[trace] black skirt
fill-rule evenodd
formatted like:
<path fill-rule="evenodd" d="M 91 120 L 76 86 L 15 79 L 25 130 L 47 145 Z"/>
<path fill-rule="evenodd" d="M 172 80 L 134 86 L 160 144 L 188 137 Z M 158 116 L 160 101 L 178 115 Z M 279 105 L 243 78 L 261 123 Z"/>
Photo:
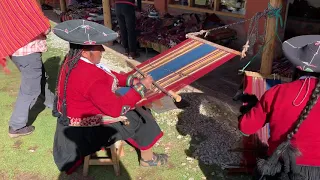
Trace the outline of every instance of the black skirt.
<path fill-rule="evenodd" d="M 125 140 L 134 147 L 141 150 L 146 150 L 150 148 L 162 137 L 163 133 L 151 113 L 149 109 L 142 107 L 128 112 L 126 115 L 130 124 L 127 126 L 121 123 L 114 123 L 106 126 L 88 127 L 75 127 L 65 126 L 60 123 L 58 118 L 54 140 L 53 154 L 55 163 L 60 171 L 68 171 L 80 162 L 86 156 L 95 153 L 105 146 L 109 146 L 119 140 Z"/>

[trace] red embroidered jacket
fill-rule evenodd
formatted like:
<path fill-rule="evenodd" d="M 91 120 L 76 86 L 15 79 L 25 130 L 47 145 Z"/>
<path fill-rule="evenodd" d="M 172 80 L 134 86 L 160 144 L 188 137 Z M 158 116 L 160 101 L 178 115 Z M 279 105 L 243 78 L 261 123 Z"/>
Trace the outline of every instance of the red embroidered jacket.
<path fill-rule="evenodd" d="M 96 115 L 105 115 L 113 117 L 118 117 L 125 114 L 129 109 L 134 107 L 136 103 L 142 99 L 141 95 L 133 88 L 127 92 L 124 96 L 117 96 L 112 90 L 114 79 L 113 77 L 95 65 L 80 60 L 71 73 L 68 81 L 66 93 L 67 115 L 70 119 L 79 121 L 84 120 L 88 122 L 77 125 L 82 126 L 99 125 L 101 119 L 97 118 Z M 57 107 L 60 112 L 62 111 L 61 106 L 63 94 L 63 89 L 65 80 L 65 71 L 62 71 L 59 82 L 58 89 L 59 98 Z M 112 72 L 119 81 L 118 85 L 123 87 L 127 85 L 127 76 Z"/>
<path fill-rule="evenodd" d="M 311 78 L 310 87 L 305 99 L 300 106 L 294 106 L 293 103 L 299 92 L 303 84 L 304 80 L 299 80 L 289 83 L 278 85 L 267 91 L 260 100 L 259 103 L 240 119 L 239 124 L 239 129 L 245 134 L 251 135 L 264 126 L 268 121 L 270 124 L 270 137 L 268 141 L 269 145 L 269 156 L 276 149 L 278 145 L 286 139 L 286 136 L 289 129 L 297 119 L 305 106 L 318 80 Z M 307 118 L 301 125 L 299 130 L 292 140 L 292 144 L 298 148 L 302 155 L 297 158 L 297 164 L 311 166 L 320 166 L 320 102 L 317 102 Z M 299 104 L 303 99 L 307 91 L 307 81 L 300 94 L 294 104 Z"/>

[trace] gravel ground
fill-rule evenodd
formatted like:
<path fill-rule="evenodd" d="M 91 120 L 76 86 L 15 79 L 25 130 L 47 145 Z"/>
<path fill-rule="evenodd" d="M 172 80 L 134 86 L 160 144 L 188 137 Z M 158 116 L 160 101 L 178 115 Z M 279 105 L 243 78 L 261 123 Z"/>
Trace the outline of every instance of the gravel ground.
<path fill-rule="evenodd" d="M 178 116 L 177 129 L 182 135 L 190 135 L 192 139 L 195 143 L 191 142 L 190 146 L 192 146 L 190 149 L 193 154 L 192 155 L 197 158 L 206 165 L 211 165 L 215 164 L 223 167 L 227 164 L 239 164 L 241 156 L 237 153 L 231 153 L 227 150 L 234 148 L 239 147 L 241 140 L 241 134 L 233 125 L 235 118 L 232 114 L 227 112 L 222 106 L 218 106 L 216 102 L 207 101 L 210 97 L 204 94 L 187 93 L 182 95 L 183 99 L 187 101 L 191 105 L 176 116 Z"/>

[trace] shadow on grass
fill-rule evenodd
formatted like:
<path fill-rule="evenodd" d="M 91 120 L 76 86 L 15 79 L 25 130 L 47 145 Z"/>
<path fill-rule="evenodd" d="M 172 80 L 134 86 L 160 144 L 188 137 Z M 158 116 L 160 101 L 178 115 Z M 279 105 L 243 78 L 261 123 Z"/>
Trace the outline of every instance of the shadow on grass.
<path fill-rule="evenodd" d="M 55 56 L 48 58 L 44 63 L 45 68 L 48 76 L 49 77 L 47 81 L 49 86 L 50 87 L 48 87 L 51 92 L 55 92 L 56 85 L 58 73 L 60 67 L 61 57 L 57 56 Z"/>
<path fill-rule="evenodd" d="M 126 169 L 120 161 L 120 172 L 121 176 L 117 177 L 116 176 L 112 165 L 94 166 L 89 166 L 88 176 L 84 177 L 83 174 L 83 159 L 85 156 L 95 154 L 96 157 L 111 157 L 111 153 L 109 149 L 105 149 L 108 151 L 101 151 L 101 147 L 108 147 L 116 142 L 117 133 L 119 133 L 115 128 L 106 126 L 88 127 L 72 127 L 64 126 L 58 122 L 57 126 L 54 139 L 55 139 L 54 144 L 53 153 L 56 165 L 58 166 L 61 171 L 72 171 L 72 174 L 68 175 L 64 172 L 61 173 L 58 179 L 73 179 L 118 179 L 130 179 L 129 174 Z"/>
<path fill-rule="evenodd" d="M 221 179 L 234 180 L 247 180 L 251 178 L 243 174 L 231 175 L 216 164 L 217 161 L 220 164 L 229 164 L 230 159 L 235 162 L 238 157 L 227 150 L 233 148 L 239 140 L 237 132 L 232 124 L 237 122 L 232 122 L 233 116 L 229 114 L 226 110 L 221 109 L 220 105 L 216 105 L 213 109 L 213 104 L 210 104 L 205 95 L 197 93 L 184 93 L 186 94 L 181 94 L 183 101 L 176 104 L 177 108 L 185 110 L 178 115 L 177 131 L 183 136 L 190 135 L 191 139 L 189 149 L 185 150 L 186 156 L 193 158 L 198 157 L 200 168 L 207 180 L 217 180 Z"/>

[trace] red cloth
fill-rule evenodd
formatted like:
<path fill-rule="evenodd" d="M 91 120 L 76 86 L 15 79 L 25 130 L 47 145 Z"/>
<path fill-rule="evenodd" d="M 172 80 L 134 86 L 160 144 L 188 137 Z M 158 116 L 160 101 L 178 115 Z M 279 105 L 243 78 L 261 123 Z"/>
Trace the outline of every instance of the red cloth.
<path fill-rule="evenodd" d="M 269 90 L 263 95 L 258 104 L 240 119 L 239 124 L 239 129 L 245 134 L 251 135 L 264 126 L 265 122 L 269 122 L 270 128 L 270 137 L 268 141 L 269 145 L 269 156 L 275 150 L 280 143 L 286 140 L 287 132 L 297 120 L 299 116 L 306 104 L 317 82 L 317 79 L 312 78 L 307 96 L 300 106 L 294 106 L 293 103 L 299 92 L 303 84 L 304 80 L 300 80 L 275 86 Z M 297 157 L 297 164 L 301 165 L 320 166 L 320 123 L 319 119 L 320 115 L 320 102 L 318 102 L 311 111 L 308 117 L 302 124 L 298 132 L 291 141 L 292 144 L 297 147 L 302 154 L 301 156 Z M 307 81 L 299 96 L 295 102 L 299 104 L 307 92 Z"/>
<path fill-rule="evenodd" d="M 49 20 L 45 17 L 42 11 L 37 4 L 36 0 L 0 0 L 0 35 L 0 64 L 4 67 L 6 66 L 6 62 L 5 57 L 12 55 L 15 51 L 31 42 L 34 38 L 45 32 L 50 26 Z"/>
<path fill-rule="evenodd" d="M 133 108 L 137 102 L 141 100 L 140 94 L 133 89 L 129 90 L 126 95 L 120 97 L 112 92 L 113 77 L 94 65 L 95 64 L 90 64 L 79 59 L 77 66 L 73 69 L 68 81 L 66 97 L 67 103 L 67 116 L 75 118 L 82 118 L 94 116 L 100 114 L 109 116 L 114 117 L 118 117 L 120 116 L 124 106 L 129 106 Z M 62 71 L 59 81 L 58 90 L 59 101 L 58 104 L 58 109 L 60 110 L 62 100 L 63 90 L 65 79 L 65 72 L 67 71 Z M 126 86 L 127 75 L 123 75 L 113 72 L 119 81 L 119 86 Z"/>
<path fill-rule="evenodd" d="M 135 6 L 135 0 L 115 0 L 116 5 L 117 3 L 122 4 L 127 4 Z"/>

